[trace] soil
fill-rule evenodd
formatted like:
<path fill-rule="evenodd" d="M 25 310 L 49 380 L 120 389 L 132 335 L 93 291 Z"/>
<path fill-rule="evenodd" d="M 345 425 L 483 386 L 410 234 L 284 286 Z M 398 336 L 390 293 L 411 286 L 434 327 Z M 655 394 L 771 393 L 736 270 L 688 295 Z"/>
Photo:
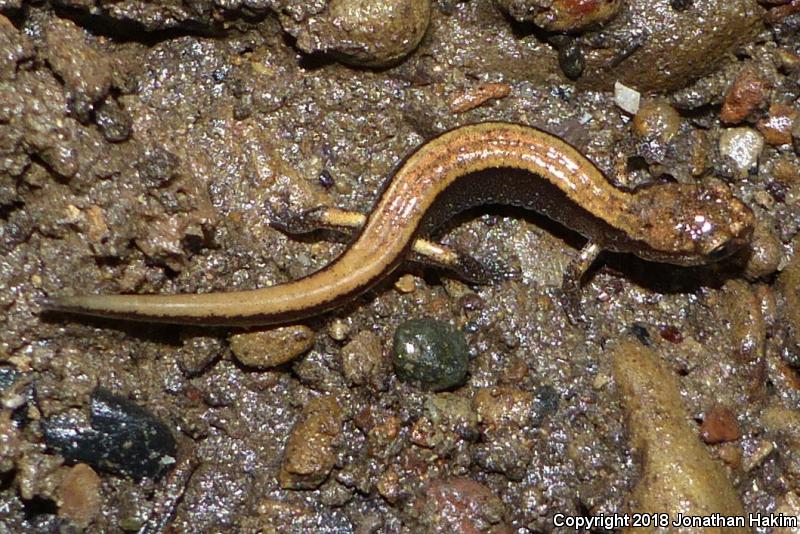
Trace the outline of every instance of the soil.
<path fill-rule="evenodd" d="M 325 49 L 309 54 L 296 46 L 296 36 L 325 33 L 327 1 L 91 1 L 0 2 L 0 360 L 3 414 L 0 420 L 0 522 L 9 533 L 85 528 L 89 532 L 143 531 L 342 532 L 554 532 L 553 515 L 623 513 L 643 468 L 630 441 L 626 412 L 608 350 L 631 336 L 650 346 L 674 372 L 690 422 L 698 431 L 707 412 L 724 409 L 738 427 L 739 439 L 704 446 L 736 489 L 746 512 L 792 509 L 800 489 L 797 425 L 781 430 L 773 414 L 796 411 L 800 397 L 800 317 L 796 279 L 800 221 L 800 127 L 790 144 L 764 144 L 753 166 L 741 170 L 717 149 L 720 136 L 733 125 L 754 132 L 780 103 L 783 116 L 797 116 L 800 93 L 800 16 L 797 2 L 630 0 L 612 21 L 568 34 L 586 57 L 586 68 L 575 82 L 562 73 L 552 35 L 528 22 L 515 21 L 489 0 L 431 2 L 429 25 L 416 49 L 365 45 L 370 58 L 353 60 L 341 34 L 327 36 Z M 546 129 L 576 146 L 622 188 L 663 181 L 724 181 L 757 215 L 761 237 L 750 265 L 741 257 L 721 265 L 688 269 L 608 254 L 586 280 L 582 294 L 586 321 L 573 326 L 560 308 L 558 288 L 565 265 L 578 254 L 583 238 L 533 213 L 494 206 L 468 212 L 433 236 L 508 274 L 490 285 L 468 285 L 441 271 L 410 264 L 364 296 L 337 311 L 305 322 L 314 338 L 275 367 L 250 367 L 233 357 L 228 338 L 240 331 L 42 315 L 38 300 L 49 295 L 88 293 L 189 293 L 256 288 L 296 279 L 333 261 L 345 245 L 322 235 L 294 239 L 270 225 L 270 214 L 282 206 L 298 212 L 325 204 L 367 213 L 396 164 L 427 139 L 458 125 L 489 120 L 519 122 Z M 98 386 L 131 400 L 168 425 L 179 444 L 175 467 L 158 481 L 102 472 L 91 494 L 63 505 L 64 480 L 94 476 L 46 447 L 42 427 L 56 415 L 85 413 Z M 428 316 L 465 331 L 471 358 L 467 383 L 444 393 L 427 391 L 397 379 L 390 364 L 394 331 L 406 320 Z M 613 98 L 616 81 L 669 109 L 670 135 L 643 136 Z M 744 70 L 761 91 L 729 125 L 719 118 L 727 93 Z M 508 86 L 462 111 L 452 105 L 488 84 Z M 424 17 L 412 17 L 415 37 Z M 384 47 L 387 64 L 374 68 Z M 391 38 L 403 33 L 392 23 Z"/>

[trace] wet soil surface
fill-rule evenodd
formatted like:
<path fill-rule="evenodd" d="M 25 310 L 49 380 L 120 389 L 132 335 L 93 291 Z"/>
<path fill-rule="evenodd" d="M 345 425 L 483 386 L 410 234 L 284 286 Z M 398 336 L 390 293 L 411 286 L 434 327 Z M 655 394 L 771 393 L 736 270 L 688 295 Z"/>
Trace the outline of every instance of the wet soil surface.
<path fill-rule="evenodd" d="M 746 512 L 800 513 L 800 260 L 796 255 L 800 225 L 800 7 L 796 2 L 630 0 L 592 15 L 592 3 L 576 19 L 571 2 L 412 1 L 58 1 L 42 3 L 0 2 L 0 523 L 2 531 L 179 532 L 553 532 L 555 514 L 592 515 L 631 512 L 630 493 L 642 476 L 641 443 L 661 440 L 659 426 L 638 425 L 631 443 L 631 409 L 608 351 L 630 338 L 651 348 L 673 373 L 683 399 L 671 409 L 709 462 L 719 464 L 714 476 L 730 481 Z M 256 288 L 292 280 L 326 266 L 345 246 L 326 235 L 291 238 L 270 225 L 272 213 L 327 205 L 367 212 L 396 164 L 426 140 L 456 126 L 488 120 L 519 122 L 548 130 L 576 146 L 622 188 L 666 181 L 723 183 L 752 208 L 759 223 L 751 249 L 723 264 L 691 269 L 652 264 L 627 256 L 605 255 L 582 289 L 585 322 L 570 325 L 557 299 L 562 272 L 584 243 L 581 237 L 532 213 L 493 206 L 467 213 L 434 236 L 506 274 L 490 285 L 466 285 L 445 272 L 409 264 L 356 302 L 296 327 L 254 338 L 236 329 L 166 326 L 40 314 L 40 298 L 85 293 L 190 293 Z M 392 339 L 399 324 L 418 318 L 437 318 L 465 335 L 470 359 L 464 384 L 436 392 L 400 380 L 392 368 Z M 71 454 L 47 437 L 52 426 L 77 438 L 97 431 L 97 398 L 146 427 L 136 445 L 152 452 L 138 469 Z M 641 93 L 640 114 L 615 97 L 615 81 Z M 128 448 L 131 443 L 108 437 L 101 446 Z M 547 12 L 540 4 L 557 4 L 570 16 Z"/>

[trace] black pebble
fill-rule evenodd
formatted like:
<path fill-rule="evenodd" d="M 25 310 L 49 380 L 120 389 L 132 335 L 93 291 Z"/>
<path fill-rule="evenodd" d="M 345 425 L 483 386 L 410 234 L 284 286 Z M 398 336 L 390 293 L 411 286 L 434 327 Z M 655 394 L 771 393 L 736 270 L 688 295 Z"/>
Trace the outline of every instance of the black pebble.
<path fill-rule="evenodd" d="M 126 475 L 138 480 L 146 477 L 156 479 L 162 476 L 174 465 L 177 451 L 175 439 L 167 426 L 148 411 L 125 398 L 118 396 L 103 388 L 97 388 L 92 395 L 90 410 L 90 426 L 83 425 L 79 417 L 66 414 L 53 417 L 43 424 L 46 444 L 69 462 L 84 462 L 95 468 L 117 474 Z"/>
<path fill-rule="evenodd" d="M 132 129 L 132 120 L 129 114 L 119 106 L 115 100 L 109 97 L 95 110 L 95 121 L 100 128 L 105 139 L 110 142 L 119 142 L 127 140 L 130 137 Z"/>
<path fill-rule="evenodd" d="M 635 322 L 631 327 L 631 331 L 643 345 L 651 347 L 652 343 L 649 332 L 647 328 L 643 323 Z"/>
<path fill-rule="evenodd" d="M 405 322 L 398 326 L 394 336 L 393 353 L 393 361 L 395 372 L 402 381 L 415 383 L 428 390 L 439 391 L 461 385 L 466 381 L 469 359 L 466 341 L 462 332 L 456 330 L 447 323 L 431 319 L 413 319 Z"/>
<path fill-rule="evenodd" d="M 541 426 L 545 419 L 556 412 L 558 408 L 560 399 L 558 392 L 552 385 L 543 385 L 536 389 L 534 396 L 534 402 L 531 411 L 531 424 L 536 427 Z"/>
<path fill-rule="evenodd" d="M 670 6 L 676 11 L 684 11 L 689 8 L 692 4 L 692 0 L 670 0 Z"/>
<path fill-rule="evenodd" d="M 585 60 L 582 48 L 575 41 L 570 44 L 560 49 L 558 57 L 560 66 L 565 75 L 571 80 L 575 80 L 579 78 L 583 72 L 585 65 Z"/>

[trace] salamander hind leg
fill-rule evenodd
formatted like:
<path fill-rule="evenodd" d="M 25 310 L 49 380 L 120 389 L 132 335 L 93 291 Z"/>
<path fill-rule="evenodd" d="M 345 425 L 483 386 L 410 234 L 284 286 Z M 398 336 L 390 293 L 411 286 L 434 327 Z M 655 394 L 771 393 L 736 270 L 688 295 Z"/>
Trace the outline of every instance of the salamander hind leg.
<path fill-rule="evenodd" d="M 413 242 L 411 260 L 420 263 L 446 269 L 455 273 L 464 281 L 476 284 L 484 285 L 505 277 L 506 273 L 500 268 L 487 265 L 468 254 L 445 245 L 424 239 L 418 238 Z"/>
<path fill-rule="evenodd" d="M 290 213 L 286 210 L 274 210 L 271 214 L 271 224 L 282 232 L 293 235 L 299 235 L 311 233 L 318 230 L 329 230 L 349 235 L 362 227 L 366 219 L 365 215 L 359 212 L 343 210 L 333 207 L 321 206 L 298 213 Z"/>

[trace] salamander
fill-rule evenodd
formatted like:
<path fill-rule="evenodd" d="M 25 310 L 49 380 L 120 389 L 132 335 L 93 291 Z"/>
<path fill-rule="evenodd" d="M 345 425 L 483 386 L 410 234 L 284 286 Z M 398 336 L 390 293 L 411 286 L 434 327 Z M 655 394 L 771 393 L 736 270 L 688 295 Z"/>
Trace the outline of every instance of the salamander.
<path fill-rule="evenodd" d="M 456 212 L 475 206 L 499 203 L 535 210 L 588 238 L 588 243 L 565 277 L 565 286 L 573 286 L 601 250 L 630 253 L 646 260 L 682 265 L 698 265 L 722 260 L 749 243 L 755 223 L 752 211 L 723 186 L 665 183 L 628 191 L 614 187 L 591 161 L 562 139 L 530 126 L 500 122 L 487 122 L 458 127 L 423 144 L 397 168 L 366 218 L 357 216 L 340 224 L 356 228 L 356 236 L 338 258 L 318 271 L 297 280 L 260 289 L 202 294 L 156 295 L 83 295 L 56 297 L 45 302 L 45 309 L 78 314 L 163 323 L 247 326 L 286 323 L 332 310 L 370 289 L 396 269 L 408 253 L 436 246 L 417 237 L 441 225 Z M 347 212 L 324 210 L 316 213 L 320 224 L 338 224 L 329 220 Z"/>

